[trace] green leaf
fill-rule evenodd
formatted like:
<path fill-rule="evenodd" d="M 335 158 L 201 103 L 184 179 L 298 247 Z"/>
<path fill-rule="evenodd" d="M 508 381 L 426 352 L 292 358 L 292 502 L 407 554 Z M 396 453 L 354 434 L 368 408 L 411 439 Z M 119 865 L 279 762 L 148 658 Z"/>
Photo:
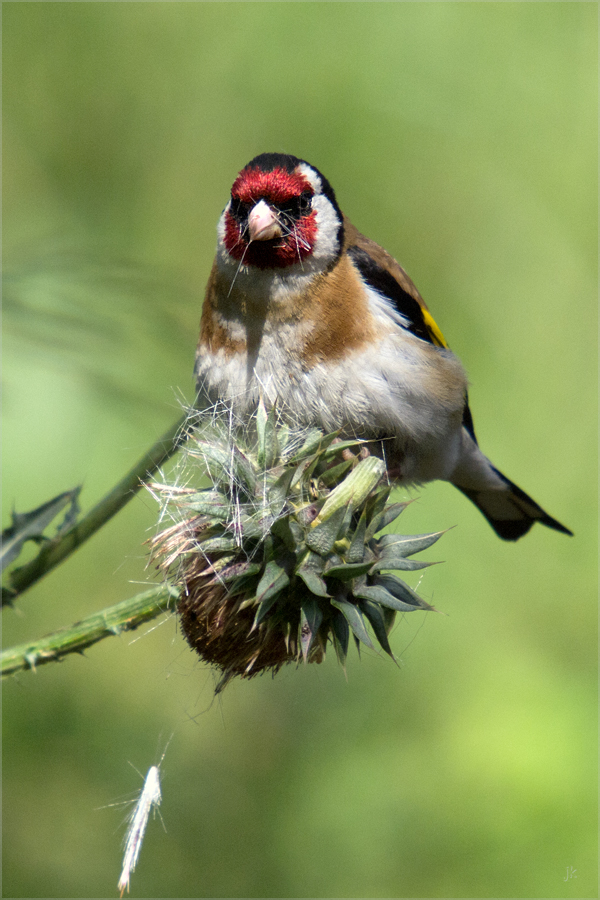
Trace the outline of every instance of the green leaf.
<path fill-rule="evenodd" d="M 255 593 L 256 589 L 256 572 L 249 572 L 228 583 L 227 594 L 230 598 L 241 594 L 245 594 L 249 595 L 248 599 L 241 604 L 240 608 L 257 605 Z"/>
<path fill-rule="evenodd" d="M 401 556 L 385 555 L 372 565 L 371 573 L 374 574 L 385 569 L 409 571 L 419 570 L 430 566 L 436 564 L 435 562 L 421 561 L 417 561 L 405 558 Z"/>
<path fill-rule="evenodd" d="M 353 590 L 354 596 L 360 599 L 370 600 L 383 606 L 402 612 L 408 612 L 413 611 L 419 607 L 414 604 L 405 602 L 399 599 L 392 594 L 384 587 L 380 585 L 372 585 Z M 428 608 L 426 604 L 424 608 Z"/>
<path fill-rule="evenodd" d="M 305 616 L 307 622 L 313 634 L 316 634 L 323 620 L 323 614 L 318 603 L 313 598 L 306 598 L 301 601 L 301 608 Z"/>
<path fill-rule="evenodd" d="M 415 501 L 410 500 L 409 501 L 393 503 L 386 507 L 379 517 L 379 522 L 375 533 L 388 526 L 399 517 L 402 512 L 412 503 Z"/>
<path fill-rule="evenodd" d="M 300 530 L 295 522 L 293 523 L 289 516 L 284 515 L 273 523 L 271 527 L 271 533 L 281 539 L 288 550 L 294 552 L 298 549 L 297 542 L 298 533 L 293 529 L 292 524 L 295 525 L 297 530 Z"/>
<path fill-rule="evenodd" d="M 388 638 L 388 633 L 383 612 L 381 608 L 378 604 L 363 598 L 360 602 L 360 608 L 368 620 L 378 641 L 382 648 L 391 658 L 395 660 Z"/>
<path fill-rule="evenodd" d="M 201 542 L 201 548 L 202 552 L 208 554 L 212 552 L 223 552 L 232 551 L 238 549 L 238 541 L 233 537 L 228 535 L 211 538 Z"/>
<path fill-rule="evenodd" d="M 265 565 L 272 561 L 275 557 L 276 549 L 276 541 L 274 535 L 269 532 L 259 546 L 262 552 Z"/>
<path fill-rule="evenodd" d="M 325 566 L 325 561 L 320 555 L 310 550 L 309 550 L 300 564 L 302 568 L 309 568 L 317 572 L 317 574 L 322 574 Z"/>
<path fill-rule="evenodd" d="M 256 487 L 256 475 L 253 465 L 245 454 L 235 445 L 225 446 L 202 439 L 195 442 L 198 449 L 188 450 L 189 455 L 198 458 L 204 462 L 214 482 L 225 489 L 229 496 L 234 496 L 241 492 L 249 497 L 253 497 Z"/>
<path fill-rule="evenodd" d="M 318 458 L 316 455 L 302 460 L 293 471 L 293 476 L 290 485 L 290 490 L 297 489 L 301 482 L 307 482 L 311 476 L 312 470 L 316 465 Z"/>
<path fill-rule="evenodd" d="M 289 584 L 289 577 L 284 569 L 275 560 L 271 560 L 265 567 L 265 570 L 260 580 L 256 590 L 257 600 L 262 601 L 277 593 Z"/>
<path fill-rule="evenodd" d="M 381 609 L 383 616 L 387 634 L 389 635 L 394 624 L 396 618 L 397 612 L 393 609 L 389 607 L 383 606 Z"/>
<path fill-rule="evenodd" d="M 380 529 L 381 516 L 383 512 L 392 489 L 391 486 L 382 486 L 368 501 L 366 510 L 368 523 L 365 540 L 370 540 Z"/>
<path fill-rule="evenodd" d="M 232 508 L 231 502 L 220 493 L 210 491 L 204 497 L 201 493 L 185 499 L 185 507 L 191 511 L 201 514 L 209 516 L 220 521 L 228 521 L 231 516 Z"/>
<path fill-rule="evenodd" d="M 261 570 L 262 566 L 258 563 L 247 562 L 239 562 L 228 566 L 224 571 L 220 572 L 220 580 L 227 584 L 240 578 L 258 574 Z"/>
<path fill-rule="evenodd" d="M 324 436 L 322 432 L 317 428 L 313 428 L 308 431 L 303 444 L 289 459 L 290 464 L 295 464 L 300 461 L 327 448 L 338 434 L 334 433 Z"/>
<path fill-rule="evenodd" d="M 254 622 L 254 626 L 258 625 L 264 618 L 277 599 L 280 593 L 289 583 L 289 577 L 286 572 L 275 560 L 268 563 L 257 587 L 256 595 L 259 605 Z"/>
<path fill-rule="evenodd" d="M 275 464 L 279 456 L 279 447 L 276 423 L 276 412 L 274 406 L 267 415 L 262 398 L 261 396 L 256 416 L 258 441 L 258 450 L 257 459 L 259 467 L 263 470 L 271 469 Z"/>
<path fill-rule="evenodd" d="M 256 420 L 258 444 L 258 456 L 260 457 L 264 440 L 264 436 L 265 428 L 268 417 L 262 396 L 260 396 L 256 412 Z"/>
<path fill-rule="evenodd" d="M 249 458 L 236 447 L 234 446 L 233 458 L 231 463 L 235 481 L 233 493 L 237 494 L 240 488 L 250 497 L 253 497 L 256 489 L 256 472 L 254 467 Z"/>
<path fill-rule="evenodd" d="M 265 445 L 265 430 L 268 417 L 264 404 L 262 396 L 261 395 L 256 413 L 257 445 L 257 458 L 258 464 L 261 469 L 265 469 L 266 446 Z"/>
<path fill-rule="evenodd" d="M 12 524 L 2 532 L 1 570 L 2 571 L 18 557 L 26 540 L 32 540 L 38 543 L 46 539 L 43 533 L 50 523 L 69 504 L 69 509 L 57 531 L 57 535 L 74 523 L 79 510 L 77 500 L 82 487 L 78 487 L 72 490 L 64 492 L 33 510 L 22 514 L 12 511 Z"/>
<path fill-rule="evenodd" d="M 320 515 L 315 519 L 316 525 L 313 524 L 306 534 L 306 545 L 315 552 L 322 556 L 326 556 L 330 554 L 334 545 L 337 540 L 345 518 L 347 509 L 343 506 L 338 508 L 324 521 L 320 519 Z"/>
<path fill-rule="evenodd" d="M 288 452 L 288 447 L 293 441 L 293 434 L 288 424 L 280 422 L 278 424 L 277 438 L 280 450 L 280 457 L 287 462 Z"/>
<path fill-rule="evenodd" d="M 320 457 L 324 462 L 342 453 L 343 450 L 355 448 L 365 443 L 365 441 L 358 439 L 351 439 L 349 440 L 342 440 L 330 443 L 326 450 L 324 450 L 320 455 Z"/>
<path fill-rule="evenodd" d="M 351 527 L 353 518 L 353 508 L 352 504 L 349 504 L 346 509 L 345 515 L 338 533 L 338 541 L 342 541 L 345 543 L 344 550 L 345 550 L 349 547 L 348 533 Z"/>
<path fill-rule="evenodd" d="M 290 491 L 291 483 L 295 473 L 293 469 L 286 468 L 273 484 L 268 488 L 268 496 L 269 506 L 274 516 L 279 516 L 284 508 Z"/>
<path fill-rule="evenodd" d="M 338 579 L 342 581 L 347 581 L 365 574 L 370 570 L 373 564 L 372 561 L 357 563 L 346 563 L 338 565 L 334 565 L 324 570 L 324 577 L 330 577 Z"/>
<path fill-rule="evenodd" d="M 373 583 L 378 586 L 382 587 L 400 601 L 410 605 L 414 608 L 420 608 L 435 611 L 435 608 L 425 601 L 402 580 L 393 575 L 387 574 L 383 575 L 379 574 L 373 578 Z"/>
<path fill-rule="evenodd" d="M 331 599 L 331 605 L 339 609 L 345 618 L 356 638 L 370 648 L 374 649 L 372 642 L 366 628 L 363 616 L 356 605 L 345 600 L 339 599 Z"/>
<path fill-rule="evenodd" d="M 194 503 L 207 503 L 226 504 L 229 502 L 226 496 L 221 492 L 212 488 L 207 488 L 197 491 L 193 491 L 179 495 L 175 491 L 168 501 L 188 506 Z"/>
<path fill-rule="evenodd" d="M 350 630 L 345 617 L 340 611 L 336 611 L 332 624 L 332 630 L 334 642 L 334 646 L 338 660 L 344 668 L 347 655 Z"/>
<path fill-rule="evenodd" d="M 326 598 L 330 597 L 325 582 L 317 573 L 315 570 L 307 567 L 302 567 L 297 570 L 297 574 L 302 580 L 310 592 L 315 595 Z"/>
<path fill-rule="evenodd" d="M 303 531 L 311 525 L 316 520 L 319 511 L 319 507 L 317 503 L 307 503 L 302 506 L 298 506 L 295 510 L 295 517 Z"/>
<path fill-rule="evenodd" d="M 353 466 L 353 460 L 347 460 L 322 472 L 319 477 L 326 486 L 337 484 L 345 473 Z"/>
<path fill-rule="evenodd" d="M 364 559 L 365 553 L 366 517 L 366 510 L 363 509 L 357 526 L 353 536 L 345 558 L 348 563 L 356 563 L 360 562 Z"/>
<path fill-rule="evenodd" d="M 310 650 L 323 619 L 323 614 L 315 600 L 308 598 L 302 601 L 301 608 L 300 637 L 300 643 L 305 663 L 307 661 Z"/>
<path fill-rule="evenodd" d="M 205 465 L 214 481 L 220 483 L 223 479 L 223 474 L 229 472 L 230 466 L 231 454 L 221 442 L 207 440 L 203 437 L 197 439 L 194 443 L 194 447 L 188 447 L 188 455 L 199 460 Z"/>
<path fill-rule="evenodd" d="M 256 540 L 261 541 L 268 534 L 271 529 L 273 521 L 273 517 L 268 513 L 261 511 L 250 516 L 244 514 L 240 511 L 238 515 L 232 515 L 232 525 L 228 527 L 237 534 L 241 534 L 241 546 L 245 545 L 249 541 Z M 246 507 L 242 506 L 241 511 Z"/>
<path fill-rule="evenodd" d="M 377 542 L 379 548 L 397 556 L 407 557 L 428 548 L 436 542 L 447 531 L 439 531 L 441 532 L 418 535 L 408 535 L 386 534 L 379 538 Z"/>
<path fill-rule="evenodd" d="M 294 538 L 296 547 L 296 551 L 300 556 L 300 548 L 304 549 L 304 540 L 305 532 L 295 517 L 290 515 L 288 518 L 290 530 Z"/>

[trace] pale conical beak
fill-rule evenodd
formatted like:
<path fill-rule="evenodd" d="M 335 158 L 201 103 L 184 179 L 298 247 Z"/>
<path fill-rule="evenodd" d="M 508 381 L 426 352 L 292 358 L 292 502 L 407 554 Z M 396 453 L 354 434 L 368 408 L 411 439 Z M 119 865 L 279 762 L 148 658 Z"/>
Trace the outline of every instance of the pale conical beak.
<path fill-rule="evenodd" d="M 267 240 L 282 236 L 282 231 L 274 212 L 264 200 L 260 200 L 251 210 L 248 217 L 248 226 L 250 242 Z"/>

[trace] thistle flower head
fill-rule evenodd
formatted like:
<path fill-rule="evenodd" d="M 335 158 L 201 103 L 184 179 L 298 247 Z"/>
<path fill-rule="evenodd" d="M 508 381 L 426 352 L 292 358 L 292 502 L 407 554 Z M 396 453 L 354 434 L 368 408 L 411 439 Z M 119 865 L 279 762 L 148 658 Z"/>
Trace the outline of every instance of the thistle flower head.
<path fill-rule="evenodd" d="M 325 435 L 316 428 L 297 430 L 278 420 L 275 409 L 267 413 L 261 402 L 249 429 L 234 429 L 228 416 L 199 414 L 186 448 L 189 481 L 210 480 L 208 486 L 151 484 L 174 522 L 152 540 L 153 558 L 181 593 L 178 608 L 182 630 L 190 644 L 204 660 L 217 666 L 223 675 L 218 689 L 236 675 L 247 678 L 269 670 L 275 673 L 287 662 L 321 662 L 330 642 L 344 665 L 350 638 L 372 649 L 375 642 L 393 658 L 388 638 L 396 613 L 433 609 L 392 571 L 412 571 L 432 564 L 410 558 L 435 543 L 443 532 L 412 536 L 379 533 L 399 516 L 408 503 L 387 504 L 391 489 L 385 480 L 385 465 L 380 459 L 360 453 L 360 441 L 340 441 L 335 434 Z"/>

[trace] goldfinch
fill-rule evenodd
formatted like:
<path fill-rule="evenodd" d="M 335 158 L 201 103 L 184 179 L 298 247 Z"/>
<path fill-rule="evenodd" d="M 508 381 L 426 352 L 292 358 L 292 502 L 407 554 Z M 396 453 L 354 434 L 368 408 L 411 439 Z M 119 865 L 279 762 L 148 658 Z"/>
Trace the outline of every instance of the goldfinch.
<path fill-rule="evenodd" d="M 452 353 L 415 286 L 400 265 L 384 249 L 361 234 L 341 212 L 331 185 L 315 167 L 292 155 L 267 152 L 256 157 L 238 174 L 217 227 L 218 239 L 216 256 L 206 289 L 195 369 L 200 404 L 224 402 L 242 417 L 256 407 L 260 397 L 297 424 L 315 426 L 372 442 L 368 448 L 384 458 L 390 478 L 403 485 L 442 479 L 451 482 L 477 506 L 501 538 L 514 541 L 526 533 L 535 521 L 566 534 L 570 532 L 495 468 L 479 448 L 468 403 L 467 376 L 458 358 Z"/>

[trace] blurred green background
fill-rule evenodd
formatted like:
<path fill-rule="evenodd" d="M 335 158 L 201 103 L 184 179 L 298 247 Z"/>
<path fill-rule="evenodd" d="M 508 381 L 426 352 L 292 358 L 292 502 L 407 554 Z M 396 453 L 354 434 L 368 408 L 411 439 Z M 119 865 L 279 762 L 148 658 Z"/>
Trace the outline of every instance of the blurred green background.
<path fill-rule="evenodd" d="M 325 173 L 354 224 L 397 256 L 416 282 L 470 375 L 472 408 L 481 445 L 499 467 L 576 533 L 573 540 L 539 527 L 515 546 L 501 542 L 468 500 L 447 484 L 429 484 L 399 522 L 409 533 L 456 526 L 426 555 L 446 561 L 411 581 L 445 616 L 413 614 L 399 623 L 391 639 L 401 667 L 371 653 L 349 660 L 347 681 L 334 661 L 230 686 L 213 701 L 213 676 L 190 652 L 172 619 L 9 681 L 4 690 L 4 897 L 114 897 L 121 864 L 122 810 L 102 807 L 139 788 L 144 773 L 175 731 L 163 764 L 163 829 L 151 821 L 130 895 L 138 897 L 596 897 L 596 437 L 597 7 L 584 3 L 3 3 L 4 133 L 4 525 L 14 504 L 22 512 L 81 482 L 84 509 L 98 500 L 172 422 L 193 395 L 191 372 L 203 291 L 214 252 L 215 226 L 237 171 L 259 151 L 285 151 L 306 158 Z M 4 613 L 4 645 L 29 640 L 132 595 L 153 578 L 143 543 L 154 531 L 157 509 L 148 495 L 140 496 L 78 553 Z"/>

